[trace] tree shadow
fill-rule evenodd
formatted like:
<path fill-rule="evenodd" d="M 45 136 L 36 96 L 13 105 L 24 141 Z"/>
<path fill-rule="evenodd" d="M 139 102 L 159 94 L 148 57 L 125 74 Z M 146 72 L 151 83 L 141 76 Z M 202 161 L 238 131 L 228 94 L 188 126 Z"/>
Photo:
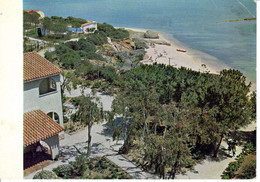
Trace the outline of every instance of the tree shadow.
<path fill-rule="evenodd" d="M 74 147 L 74 145 L 72 146 L 61 146 L 60 149 L 60 153 L 59 160 L 61 160 L 61 162 L 65 162 L 70 161 L 68 160 L 78 155 L 80 155 L 79 151 L 78 149 Z"/>
<path fill-rule="evenodd" d="M 101 132 L 100 134 L 105 136 L 112 137 L 113 137 L 114 132 L 116 128 L 120 128 L 124 127 L 122 125 L 122 121 L 123 123 L 122 117 L 116 117 L 113 124 L 108 122 L 103 124 L 102 126 L 104 126 L 104 128 Z M 127 120 L 125 129 L 128 130 L 130 126 L 131 122 L 131 119 L 128 118 Z M 119 138 L 122 139 L 122 137 Z"/>
<path fill-rule="evenodd" d="M 222 161 L 228 158 L 232 158 L 232 156 L 233 155 L 229 154 L 228 148 L 227 150 L 224 146 L 221 146 L 218 152 L 218 153 L 217 157 L 215 157 L 211 155 L 207 156 L 207 160 L 209 161 L 213 161 L 218 162 Z"/>

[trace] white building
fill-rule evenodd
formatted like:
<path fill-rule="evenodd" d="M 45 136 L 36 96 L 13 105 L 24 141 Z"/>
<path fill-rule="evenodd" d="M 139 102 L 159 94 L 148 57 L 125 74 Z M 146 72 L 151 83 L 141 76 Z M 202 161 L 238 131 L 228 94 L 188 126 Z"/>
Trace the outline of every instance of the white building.
<path fill-rule="evenodd" d="M 81 25 L 81 29 L 83 30 L 83 33 L 94 33 L 97 29 L 97 22 L 93 21 L 90 21 Z"/>
<path fill-rule="evenodd" d="M 63 118 L 60 81 L 60 75 L 62 71 L 54 65 L 34 51 L 28 53 L 24 53 L 23 73 L 24 91 L 24 134 L 23 138 L 25 163 L 30 163 L 29 159 L 30 160 L 37 161 L 38 159 L 34 156 L 36 147 L 41 143 L 47 144 L 51 158 L 54 159 L 59 153 L 59 133 L 63 132 Z"/>

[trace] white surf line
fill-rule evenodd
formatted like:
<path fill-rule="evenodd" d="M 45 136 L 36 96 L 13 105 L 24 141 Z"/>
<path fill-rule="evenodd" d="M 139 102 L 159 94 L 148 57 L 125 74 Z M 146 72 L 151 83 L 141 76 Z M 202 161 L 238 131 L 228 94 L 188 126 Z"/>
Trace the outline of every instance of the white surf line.
<path fill-rule="evenodd" d="M 254 16 L 249 10 L 241 1 L 237 0 L 237 2 L 243 6 L 248 12 L 250 14 L 255 18 L 255 14 Z"/>

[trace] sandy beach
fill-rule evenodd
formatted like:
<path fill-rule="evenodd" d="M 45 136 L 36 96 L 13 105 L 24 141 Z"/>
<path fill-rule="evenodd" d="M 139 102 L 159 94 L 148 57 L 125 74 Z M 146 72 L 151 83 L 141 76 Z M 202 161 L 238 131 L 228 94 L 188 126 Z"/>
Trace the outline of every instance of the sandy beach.
<path fill-rule="evenodd" d="M 156 63 L 169 65 L 173 66 L 177 68 L 184 67 L 189 68 L 195 71 L 207 72 L 215 74 L 219 74 L 220 71 L 224 69 L 230 69 L 230 67 L 216 58 L 210 55 L 200 51 L 192 49 L 175 39 L 171 36 L 159 32 L 159 39 L 144 39 L 150 42 L 167 42 L 168 44 L 149 43 L 151 44 L 146 50 L 145 48 L 146 53 L 143 60 L 141 62 L 144 64 L 152 64 Z M 125 28 L 128 30 L 145 33 L 148 30 L 144 29 L 130 28 Z M 256 84 L 252 83 L 251 89 L 253 92 L 256 88 Z M 248 80 L 248 84 L 249 82 L 251 80 Z"/>
<path fill-rule="evenodd" d="M 161 33 L 159 33 L 159 39 L 145 39 L 145 40 L 153 42 L 153 41 L 158 42 L 166 42 L 170 45 L 151 43 L 148 49 L 146 49 L 146 55 L 144 56 L 144 60 L 142 60 L 142 64 L 151 64 L 156 63 L 169 65 L 173 66 L 177 68 L 184 67 L 192 69 L 192 70 L 204 72 L 208 71 L 211 73 L 218 74 L 222 69 L 229 68 L 228 66 L 218 60 L 214 57 L 204 53 L 200 51 L 194 50 L 189 48 L 173 38 L 170 39 Z M 137 32 L 146 32 L 146 29 L 127 28 L 127 30 L 131 30 Z"/>

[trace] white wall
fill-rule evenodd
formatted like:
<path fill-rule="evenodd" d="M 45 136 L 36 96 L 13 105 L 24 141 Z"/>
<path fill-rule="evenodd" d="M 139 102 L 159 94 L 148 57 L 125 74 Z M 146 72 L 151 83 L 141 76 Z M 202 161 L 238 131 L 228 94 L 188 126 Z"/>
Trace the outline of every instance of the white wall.
<path fill-rule="evenodd" d="M 59 75 L 55 75 L 57 76 L 50 77 L 55 80 L 57 90 L 56 91 L 41 95 L 39 95 L 39 86 L 42 80 L 38 80 L 26 83 L 24 83 L 24 113 L 39 109 L 43 111 L 44 113 L 55 112 L 58 114 L 59 118 L 60 125 L 63 126 L 63 118 L 62 103 L 61 96 L 60 79 Z"/>
<path fill-rule="evenodd" d="M 83 26 L 83 28 L 82 28 L 84 33 L 88 33 L 89 32 L 85 29 L 91 28 L 95 28 L 96 31 L 97 29 L 97 24 L 95 23 L 94 23 L 87 25 Z"/>
<path fill-rule="evenodd" d="M 55 135 L 51 137 L 44 140 L 43 141 L 47 143 L 49 146 L 51 150 L 51 155 L 52 159 L 55 159 L 56 155 L 60 154 L 59 153 L 59 136 L 57 135 Z"/>

